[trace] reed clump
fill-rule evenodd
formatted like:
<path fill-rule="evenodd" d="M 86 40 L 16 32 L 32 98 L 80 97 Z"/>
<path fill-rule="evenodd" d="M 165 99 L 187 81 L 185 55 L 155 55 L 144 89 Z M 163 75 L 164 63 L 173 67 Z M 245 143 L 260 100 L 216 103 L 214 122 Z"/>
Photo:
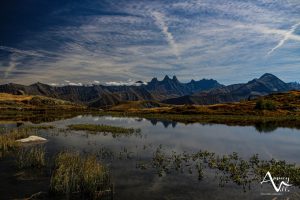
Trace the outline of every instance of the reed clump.
<path fill-rule="evenodd" d="M 29 148 L 24 148 L 26 147 L 21 148 L 17 151 L 16 160 L 16 161 L 18 168 L 22 169 L 27 168 L 41 168 L 46 166 L 45 152 L 45 148 L 42 146 L 36 146 Z"/>
<path fill-rule="evenodd" d="M 79 153 L 67 152 L 62 152 L 56 157 L 55 164 L 50 183 L 50 190 L 51 194 L 63 194 L 68 196 L 79 195 L 89 199 L 98 199 L 106 195 L 111 195 L 112 189 L 109 172 L 104 165 L 98 162 L 96 156 L 90 155 L 86 157 L 82 157 Z"/>

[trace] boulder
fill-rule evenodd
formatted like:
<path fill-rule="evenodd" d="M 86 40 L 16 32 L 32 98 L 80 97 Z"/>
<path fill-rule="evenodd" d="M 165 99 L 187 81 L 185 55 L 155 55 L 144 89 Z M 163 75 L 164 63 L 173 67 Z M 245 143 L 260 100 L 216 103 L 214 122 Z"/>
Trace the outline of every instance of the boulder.
<path fill-rule="evenodd" d="M 38 142 L 43 142 L 47 141 L 47 139 L 37 136 L 30 136 L 27 138 L 20 139 L 15 141 L 23 143 Z"/>

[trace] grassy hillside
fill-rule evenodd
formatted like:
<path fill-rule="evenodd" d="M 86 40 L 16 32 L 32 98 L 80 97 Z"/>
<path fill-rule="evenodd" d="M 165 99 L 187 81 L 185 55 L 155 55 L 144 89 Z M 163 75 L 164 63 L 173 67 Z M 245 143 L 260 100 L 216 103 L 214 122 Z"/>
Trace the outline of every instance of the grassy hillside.
<path fill-rule="evenodd" d="M 80 110 L 85 109 L 85 106 L 77 104 L 62 100 L 46 97 L 41 96 L 25 95 L 16 95 L 4 93 L 0 93 L 0 109 L 3 110 L 27 111 L 44 110 Z"/>
<path fill-rule="evenodd" d="M 3 110 L 62 110 L 81 109 L 85 109 L 85 106 L 77 104 L 62 100 L 46 97 L 41 96 L 25 95 L 16 95 L 4 93 L 0 93 L 0 109 Z"/>
<path fill-rule="evenodd" d="M 0 121 L 29 121 L 35 123 L 48 122 L 62 119 L 67 118 L 74 117 L 79 114 L 81 114 L 87 111 L 86 107 L 82 105 L 77 104 L 62 100 L 40 96 L 26 95 L 15 95 L 4 93 L 0 93 Z"/>
<path fill-rule="evenodd" d="M 289 91 L 291 92 L 273 94 L 257 99 L 232 103 L 209 105 L 175 105 L 159 104 L 155 107 L 148 108 L 139 106 L 144 102 L 129 102 L 113 107 L 106 111 L 113 115 L 130 116 L 138 116 L 150 119 L 157 119 L 174 121 L 186 123 L 192 123 L 196 122 L 205 123 L 217 123 L 231 125 L 254 125 L 263 129 L 268 129 L 276 127 L 287 127 L 300 128 L 300 91 Z"/>
<path fill-rule="evenodd" d="M 140 102 L 128 102 L 113 107 L 108 110 L 110 111 L 119 111 L 133 113 L 157 113 L 180 114 L 200 114 L 211 115 L 209 114 L 218 115 L 253 115 L 266 116 L 289 115 L 296 115 L 300 114 L 300 91 L 292 91 L 284 93 L 272 94 L 258 99 L 247 101 L 243 101 L 234 103 L 230 103 L 210 105 L 171 105 L 152 102 L 138 101 Z M 147 107 L 147 104 L 152 105 Z"/>
<path fill-rule="evenodd" d="M 88 113 L 97 115 L 101 114 L 105 115 L 109 114 L 119 116 L 136 116 L 155 119 L 168 120 L 186 123 L 192 123 L 196 122 L 205 123 L 218 123 L 232 125 L 255 125 L 259 127 L 263 127 L 270 128 L 270 126 L 283 127 L 293 127 L 300 128 L 300 91 L 289 91 L 291 92 L 273 94 L 253 100 L 222 104 L 208 105 L 170 105 L 152 101 L 135 101 L 122 103 L 100 112 L 94 109 L 87 109 L 83 106 L 66 101 L 39 96 L 15 95 L 0 93 L 0 109 L 1 111 L 0 120 L 5 120 L 38 121 L 52 121 L 60 118 L 76 116 L 78 114 Z"/>

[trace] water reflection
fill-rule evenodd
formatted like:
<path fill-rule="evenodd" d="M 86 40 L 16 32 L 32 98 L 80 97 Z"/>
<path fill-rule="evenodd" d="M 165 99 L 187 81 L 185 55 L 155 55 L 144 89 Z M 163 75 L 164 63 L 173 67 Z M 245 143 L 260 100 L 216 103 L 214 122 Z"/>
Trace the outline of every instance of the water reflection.
<path fill-rule="evenodd" d="M 170 126 L 173 128 L 175 128 L 177 124 L 177 122 L 173 121 L 164 120 L 152 119 L 146 119 L 148 120 L 152 123 L 151 124 L 155 126 L 156 125 L 159 123 L 162 123 L 165 128 L 168 128 Z"/>
<path fill-rule="evenodd" d="M 255 126 L 256 130 L 261 133 L 270 133 L 275 131 L 275 130 L 279 127 L 274 124 L 275 123 L 270 122 L 262 122 L 260 123 L 256 123 Z"/>
<path fill-rule="evenodd" d="M 172 120 L 165 119 L 161 119 L 137 117 L 125 117 L 105 116 L 101 115 L 101 116 L 79 114 L 75 112 L 73 113 L 60 113 L 54 112 L 39 111 L 32 113 L 23 113 L 25 114 L 20 113 L 12 118 L 10 117 L 8 120 L 16 122 L 14 126 L 20 126 L 26 123 L 30 123 L 37 124 L 57 121 L 70 119 L 74 118 L 81 119 L 87 117 L 94 117 L 90 119 L 96 122 L 105 119 L 109 121 L 125 121 L 125 120 L 129 123 L 130 121 L 134 121 L 139 122 L 148 121 L 154 126 L 161 124 L 166 128 L 170 127 L 175 128 L 179 124 L 186 124 L 184 123 L 180 123 L 176 121 Z M 271 133 L 275 132 L 278 128 L 282 127 L 282 124 L 273 122 L 266 121 L 258 121 L 253 125 L 258 133 Z M 3 118 L 3 122 L 0 121 L 0 128 L 7 125 L 7 122 L 5 118 Z M 206 123 L 194 122 L 188 124 L 208 124 Z M 240 125 L 235 125 L 238 126 Z"/>

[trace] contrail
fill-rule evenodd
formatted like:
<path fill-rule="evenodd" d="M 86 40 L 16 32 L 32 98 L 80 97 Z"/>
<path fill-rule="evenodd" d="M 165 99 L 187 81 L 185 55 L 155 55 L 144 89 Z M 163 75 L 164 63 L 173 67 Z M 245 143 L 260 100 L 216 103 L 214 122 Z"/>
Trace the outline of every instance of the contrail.
<path fill-rule="evenodd" d="M 281 40 L 280 40 L 278 44 L 268 52 L 268 56 L 269 55 L 275 51 L 275 50 L 279 48 L 292 36 L 294 32 L 300 24 L 300 23 L 296 23 L 298 24 L 293 25 L 289 31 L 284 34 L 284 38 Z"/>
<path fill-rule="evenodd" d="M 26 50 L 22 50 L 15 48 L 11 47 L 3 46 L 0 45 L 0 50 L 9 52 L 11 53 L 10 58 L 9 65 L 5 70 L 4 75 L 4 79 L 6 79 L 12 71 L 14 71 L 18 63 L 17 62 L 20 57 L 32 56 L 35 57 L 44 57 L 44 55 L 36 51 Z"/>
<path fill-rule="evenodd" d="M 4 46 L 0 46 L 0 50 L 6 51 L 8 52 L 15 53 L 28 56 L 43 57 L 44 55 L 35 51 L 27 50 L 22 50 L 15 48 Z"/>
<path fill-rule="evenodd" d="M 178 45 L 177 45 L 171 32 L 169 32 L 169 29 L 167 25 L 164 20 L 164 15 L 162 13 L 155 11 L 151 13 L 154 19 L 156 24 L 161 30 L 164 35 L 165 35 L 166 39 L 171 47 L 173 52 L 176 56 L 178 58 L 180 57 L 179 52 Z"/>
<path fill-rule="evenodd" d="M 9 66 L 5 69 L 4 75 L 4 79 L 5 79 L 9 76 L 10 72 L 14 70 L 16 68 L 17 64 L 15 56 L 14 55 L 12 56 L 11 57 L 9 62 Z"/>

